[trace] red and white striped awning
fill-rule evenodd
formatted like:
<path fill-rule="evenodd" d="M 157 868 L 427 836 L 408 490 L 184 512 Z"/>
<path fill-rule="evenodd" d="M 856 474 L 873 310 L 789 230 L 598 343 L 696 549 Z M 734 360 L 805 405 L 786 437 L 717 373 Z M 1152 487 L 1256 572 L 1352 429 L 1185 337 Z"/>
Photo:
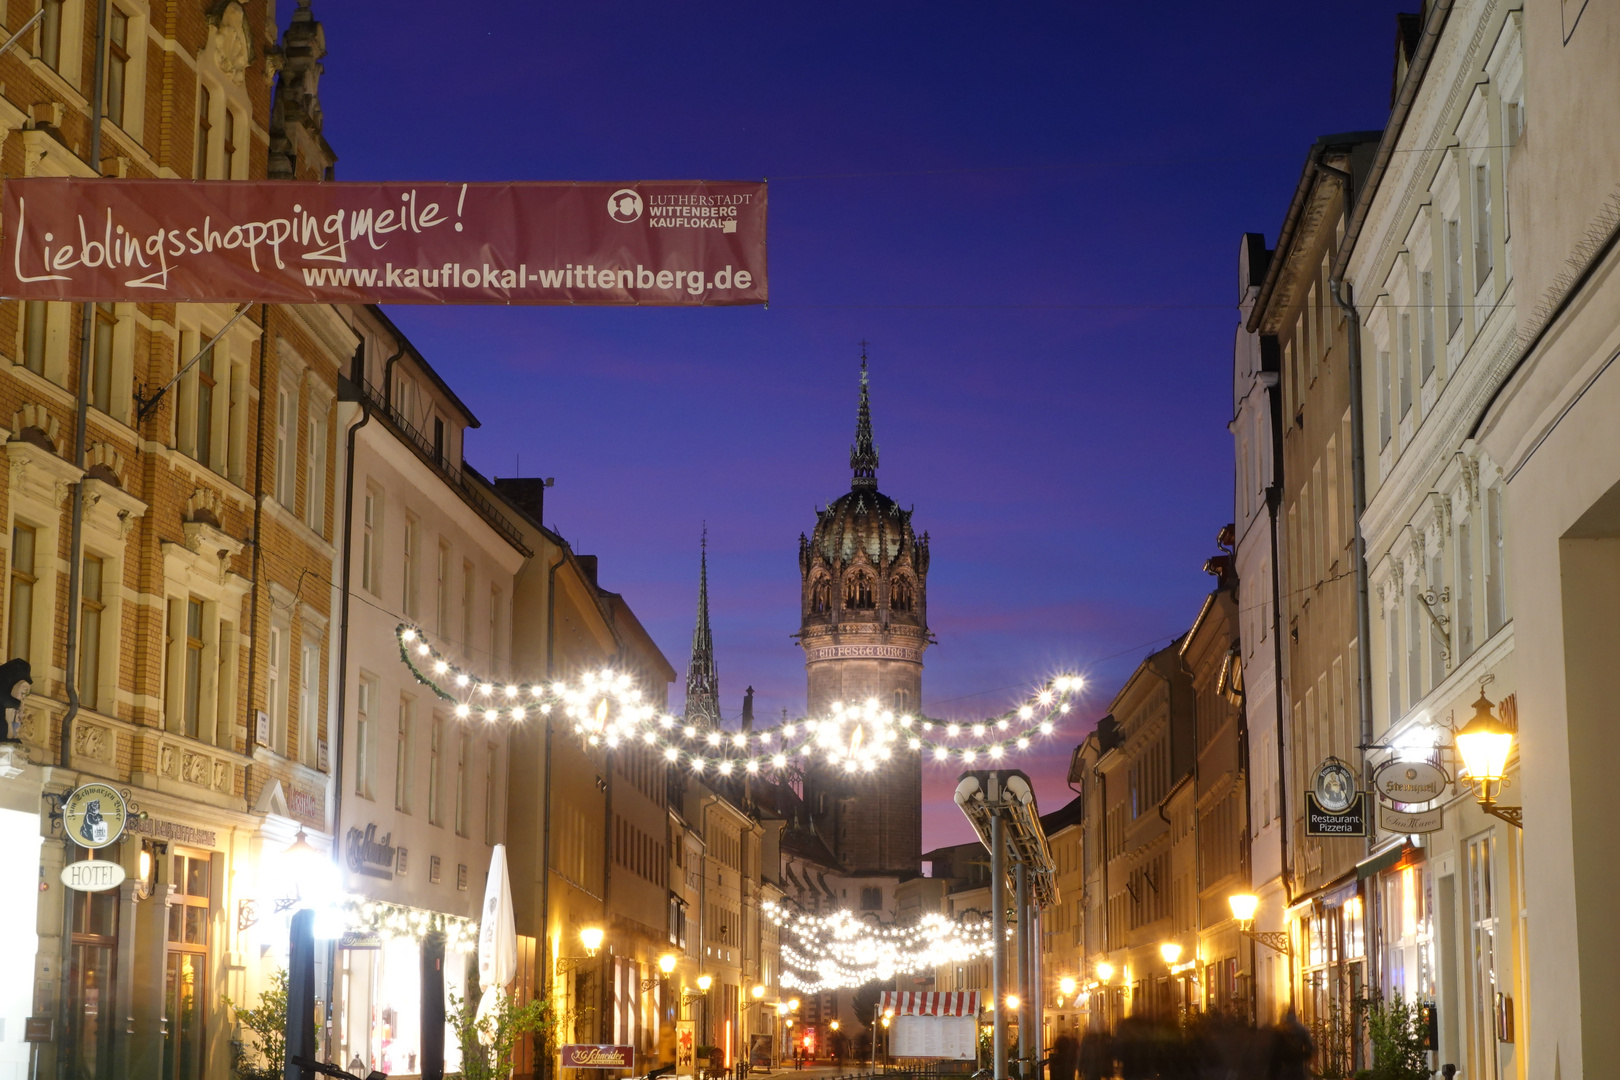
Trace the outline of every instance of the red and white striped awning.
<path fill-rule="evenodd" d="M 905 992 L 885 991 L 882 996 L 881 1007 L 884 1011 L 892 1010 L 897 1015 L 942 1016 L 976 1016 L 979 1009 L 979 995 L 978 991 L 956 992 Z"/>

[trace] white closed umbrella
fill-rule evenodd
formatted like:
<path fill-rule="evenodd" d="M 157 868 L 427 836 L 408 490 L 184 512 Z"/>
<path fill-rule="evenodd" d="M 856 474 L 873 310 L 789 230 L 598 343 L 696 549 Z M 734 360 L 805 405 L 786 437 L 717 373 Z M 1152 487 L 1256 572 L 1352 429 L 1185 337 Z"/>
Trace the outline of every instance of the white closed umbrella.
<path fill-rule="evenodd" d="M 517 975 L 517 946 L 511 889 L 504 845 L 496 844 L 493 850 L 480 919 L 478 952 L 479 980 L 483 990 L 476 1017 L 480 1023 L 498 1007 L 500 996 Z"/>

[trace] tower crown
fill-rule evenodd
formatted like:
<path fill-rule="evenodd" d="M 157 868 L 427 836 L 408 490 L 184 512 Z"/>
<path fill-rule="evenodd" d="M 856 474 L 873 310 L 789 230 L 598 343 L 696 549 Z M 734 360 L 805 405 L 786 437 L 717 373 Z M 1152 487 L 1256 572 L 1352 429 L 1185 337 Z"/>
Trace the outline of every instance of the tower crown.
<path fill-rule="evenodd" d="M 851 446 L 850 463 L 853 475 L 852 486 L 855 490 L 876 489 L 876 470 L 879 462 L 878 449 L 873 440 L 871 420 L 867 362 L 863 347 L 856 435 L 856 442 Z"/>
<path fill-rule="evenodd" d="M 694 725 L 719 726 L 720 722 L 718 679 L 710 621 L 707 591 L 706 556 L 706 525 L 701 543 L 699 588 L 691 658 L 687 675 L 684 712 L 687 722 Z"/>

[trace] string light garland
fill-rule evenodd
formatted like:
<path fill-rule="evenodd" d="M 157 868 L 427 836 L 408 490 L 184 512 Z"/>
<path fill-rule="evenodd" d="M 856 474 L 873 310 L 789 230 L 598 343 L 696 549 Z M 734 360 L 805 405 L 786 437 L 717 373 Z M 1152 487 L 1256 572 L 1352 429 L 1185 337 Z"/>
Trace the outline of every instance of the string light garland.
<path fill-rule="evenodd" d="M 468 918 L 376 900 L 350 893 L 337 902 L 336 907 L 345 931 L 376 932 L 387 940 L 406 940 L 419 941 L 429 933 L 441 933 L 445 935 L 447 951 L 475 948 L 478 937 L 478 923 Z"/>
<path fill-rule="evenodd" d="M 817 763 L 851 774 L 872 773 L 900 754 L 916 754 L 926 761 L 972 765 L 996 764 L 1053 735 L 1085 684 L 1079 676 L 1064 674 L 1047 679 L 1017 707 L 978 722 L 945 722 L 886 710 L 876 701 L 833 704 L 827 715 L 742 731 L 688 725 L 648 704 L 629 674 L 608 669 L 584 672 L 573 682 L 528 683 L 493 680 L 462 668 L 433 647 L 419 628 L 402 623 L 395 629 L 401 656 L 416 678 L 453 707 L 456 718 L 469 721 L 521 723 L 553 714 L 568 722 L 587 745 L 614 748 L 639 744 L 695 774 L 725 776 L 756 775 Z"/>
<path fill-rule="evenodd" d="M 786 933 L 781 942 L 781 986 L 811 994 L 861 986 L 873 980 L 889 981 L 895 977 L 988 956 L 992 936 L 986 924 L 971 925 L 930 912 L 908 926 L 878 925 L 840 909 L 821 915 L 790 910 L 775 902 L 766 902 L 761 911 Z"/>

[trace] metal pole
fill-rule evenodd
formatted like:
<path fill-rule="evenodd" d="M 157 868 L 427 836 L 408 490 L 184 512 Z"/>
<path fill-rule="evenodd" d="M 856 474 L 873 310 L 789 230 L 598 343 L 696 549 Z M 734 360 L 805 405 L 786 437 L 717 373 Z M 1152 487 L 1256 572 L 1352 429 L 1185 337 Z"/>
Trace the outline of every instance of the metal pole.
<path fill-rule="evenodd" d="M 1031 912 L 1029 898 L 1027 862 L 1021 857 L 1015 859 L 1015 905 L 1017 924 L 1017 976 L 1014 982 L 1019 998 L 1018 1020 L 1019 1024 L 1018 1048 L 1019 1076 L 1028 1076 L 1027 1063 L 1030 1059 L 1031 1033 L 1030 1014 L 1033 994 L 1030 979 L 1032 965 L 1030 961 L 1031 947 Z"/>
<path fill-rule="evenodd" d="M 1031 928 L 1031 961 L 1029 987 L 1032 1019 L 1031 1042 L 1034 1080 L 1041 1080 L 1043 1072 L 1040 1062 L 1043 1055 L 1044 1044 L 1044 954 L 1042 933 L 1043 913 L 1032 905 L 1030 910 Z"/>
<path fill-rule="evenodd" d="M 992 1059 L 993 1080 L 1007 1080 L 1005 998 L 1007 952 L 1006 931 L 1005 858 L 1002 818 L 998 809 L 990 818 L 991 849 L 992 967 L 992 1007 L 993 1024 Z"/>

